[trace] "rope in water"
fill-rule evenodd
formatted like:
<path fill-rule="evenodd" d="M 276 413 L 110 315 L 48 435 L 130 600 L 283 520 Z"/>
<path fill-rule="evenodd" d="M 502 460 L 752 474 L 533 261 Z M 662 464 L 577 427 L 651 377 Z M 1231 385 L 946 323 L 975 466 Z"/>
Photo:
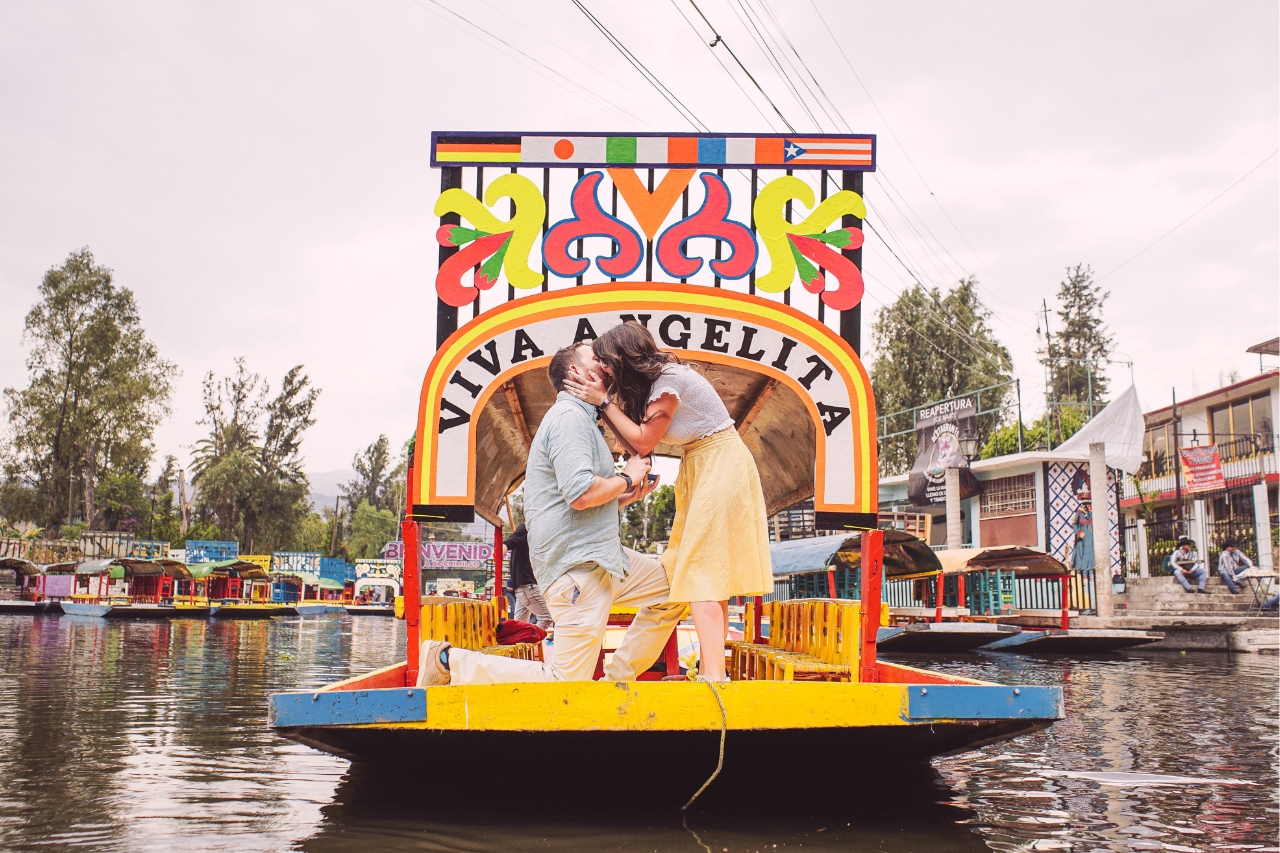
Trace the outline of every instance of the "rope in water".
<path fill-rule="evenodd" d="M 723 767 L 727 726 L 727 714 L 718 690 L 713 682 L 702 676 L 698 676 L 697 680 L 702 681 L 707 684 L 717 702 L 721 716 L 721 725 L 718 762 L 715 770 L 711 775 L 681 809 L 682 813 L 688 809 L 719 775 Z"/>

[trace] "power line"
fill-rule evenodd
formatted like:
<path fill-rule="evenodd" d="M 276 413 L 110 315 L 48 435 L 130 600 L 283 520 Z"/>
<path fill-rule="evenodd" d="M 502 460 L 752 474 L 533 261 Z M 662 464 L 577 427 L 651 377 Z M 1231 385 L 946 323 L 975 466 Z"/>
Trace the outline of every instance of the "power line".
<path fill-rule="evenodd" d="M 598 107 L 610 112 L 623 121 L 633 120 L 649 127 L 653 126 L 636 116 L 548 65 L 536 57 L 529 54 L 436 0 L 425 0 L 433 6 L 461 21 L 469 27 L 496 43 L 510 55 L 514 53 L 540 66 L 559 80 L 550 77 L 516 58 L 518 63 L 553 83 Z M 409 0 L 415 5 L 436 16 L 451 26 L 475 38 L 475 34 L 465 30 L 419 0 Z"/>
<path fill-rule="evenodd" d="M 761 93 L 788 130 L 794 133 L 796 129 L 786 118 L 758 81 L 751 73 L 693 0 L 689 0 L 690 4 L 713 32 L 714 38 L 709 46 L 713 49 L 717 44 L 722 44 L 739 67 L 747 76 L 759 92 Z"/>
<path fill-rule="evenodd" d="M 1012 296 L 1012 292 L 1005 286 L 968 241 L 932 190 L 887 120 L 849 59 L 843 47 L 813 0 L 808 1 L 852 74 L 885 126 L 887 130 L 902 151 L 905 158 L 933 200 L 967 248 L 972 252 L 974 256 L 992 276 L 994 280 Z M 1015 306 L 1009 306 L 1024 311 L 1028 310 Z"/>
<path fill-rule="evenodd" d="M 790 79 L 763 33 L 757 25 L 751 13 L 742 0 L 736 0 L 738 6 L 742 11 L 746 18 L 744 23 L 748 33 L 762 50 L 767 61 L 771 61 L 773 67 L 782 81 L 790 90 L 798 103 L 819 130 L 823 129 L 814 114 Z M 741 22 L 744 18 L 734 10 L 734 14 Z"/>
<path fill-rule="evenodd" d="M 1266 157 L 1255 166 L 1217 195 L 1133 256 L 1106 274 L 1095 279 L 1095 283 L 1099 282 L 1123 268 L 1162 241 L 1180 228 L 1201 212 L 1220 199 L 1259 169 L 1280 152 L 1279 148 Z"/>
<path fill-rule="evenodd" d="M 773 124 L 755 101 L 749 95 L 745 89 L 720 58 L 710 43 L 705 42 L 702 35 L 698 32 L 695 25 L 685 14 L 676 0 L 670 0 L 672 6 L 686 23 L 699 41 L 708 48 L 710 53 L 738 89 L 768 127 L 772 130 L 776 129 Z"/>
<path fill-rule="evenodd" d="M 659 93 L 674 108 L 694 127 L 704 132 L 709 132 L 709 128 L 662 83 L 653 72 L 620 41 L 599 19 L 594 16 L 581 0 L 570 0 L 620 53 Z"/>

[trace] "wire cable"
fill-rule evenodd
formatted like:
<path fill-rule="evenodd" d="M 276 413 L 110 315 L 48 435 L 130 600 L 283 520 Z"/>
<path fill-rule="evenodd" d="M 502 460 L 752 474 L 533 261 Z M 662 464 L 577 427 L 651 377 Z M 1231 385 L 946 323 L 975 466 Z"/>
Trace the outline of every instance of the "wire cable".
<path fill-rule="evenodd" d="M 583 14 L 636 70 L 644 77 L 683 118 L 696 128 L 704 132 L 709 132 L 709 128 L 662 83 L 660 79 L 613 34 L 585 5 L 581 0 L 570 0 Z"/>
<path fill-rule="evenodd" d="M 1176 231 L 1205 209 L 1224 196 L 1250 176 L 1278 154 L 1280 154 L 1280 149 L 1277 149 L 1225 189 L 1133 256 L 1106 274 L 1094 280 L 1095 284 L 1115 273 L 1142 255 Z"/>
<path fill-rule="evenodd" d="M 685 14 L 676 0 L 670 0 L 671 4 L 701 43 L 708 48 L 711 54 L 740 92 L 761 118 L 764 123 L 771 130 L 775 130 L 774 125 L 753 98 L 750 97 L 746 90 L 723 62 L 712 46 L 714 42 L 710 43 L 706 42 L 701 34 L 697 31 L 696 26 Z"/>
<path fill-rule="evenodd" d="M 497 44 L 508 55 L 517 54 L 549 72 L 555 79 L 516 58 L 517 63 L 597 107 L 612 113 L 621 120 L 637 122 L 647 127 L 652 125 L 565 75 L 538 59 L 436 0 L 425 0 L 440 11 L 427 6 L 420 0 L 409 0 L 415 5 L 436 16 L 449 25 L 477 39 L 476 32 L 469 32 L 443 16 L 441 12 L 447 13 Z"/>
<path fill-rule="evenodd" d="M 809 0 L 810 5 L 823 25 L 832 41 L 836 46 L 842 58 L 879 117 L 884 123 L 886 129 L 902 151 L 905 158 L 930 196 L 966 246 L 974 256 L 1010 296 L 1016 298 L 1013 293 L 999 278 L 970 244 L 932 190 L 871 95 L 865 84 L 860 78 L 842 46 L 814 1 Z M 1029 310 L 1004 302 L 1008 306 L 1024 311 Z"/>
<path fill-rule="evenodd" d="M 719 44 L 723 45 L 730 55 L 756 88 L 760 92 L 789 131 L 795 133 L 796 129 L 781 111 L 756 78 L 751 73 L 693 0 L 689 0 L 690 4 L 713 32 L 715 40 L 709 45 L 713 48 Z"/>

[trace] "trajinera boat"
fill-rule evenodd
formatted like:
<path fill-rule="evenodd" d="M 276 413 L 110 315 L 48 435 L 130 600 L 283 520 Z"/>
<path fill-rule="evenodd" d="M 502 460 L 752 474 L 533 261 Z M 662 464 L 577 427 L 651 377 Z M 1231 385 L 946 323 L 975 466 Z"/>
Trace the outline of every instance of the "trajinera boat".
<path fill-rule="evenodd" d="M 433 133 L 432 165 L 442 167 L 434 356 L 423 383 L 402 528 L 407 659 L 321 689 L 272 696 L 271 723 L 280 734 L 332 753 L 388 763 L 425 791 L 487 790 L 513 755 L 539 770 L 537 787 L 597 786 L 607 764 L 611 793 L 644 786 L 683 799 L 715 768 L 718 743 L 724 771 L 709 790 L 759 790 L 761 783 L 848 788 L 851 779 L 1041 729 L 1062 716 L 1062 688 L 988 683 L 887 662 L 877 654 L 885 543 L 877 527 L 878 487 L 875 402 L 860 356 L 862 173 L 874 169 L 875 136 L 511 134 Z M 732 683 L 712 685 L 676 675 L 673 646 L 638 680 L 416 687 L 421 641 L 434 638 L 493 654 L 535 657 L 548 651 L 540 644 L 498 646 L 496 629 L 505 601 L 424 597 L 425 584 L 449 573 L 422 569 L 419 548 L 434 523 L 485 519 L 496 525 L 495 589 L 502 590 L 500 506 L 523 479 L 529 444 L 555 397 L 544 369 L 555 352 L 629 320 L 646 325 L 660 345 L 705 374 L 722 398 L 758 467 L 769 514 L 813 498 L 818 528 L 859 533 L 860 598 L 746 601 L 744 640 L 730 642 Z M 679 448 L 659 444 L 657 455 L 679 456 Z"/>
<path fill-rule="evenodd" d="M 123 619 L 165 619 L 180 615 L 173 601 L 175 578 L 188 576 L 187 569 L 181 562 L 164 558 L 141 559 L 129 558 L 104 558 L 84 561 L 76 564 L 73 571 L 75 578 L 73 591 L 69 599 L 62 600 L 60 604 L 63 613 L 67 615 Z"/>

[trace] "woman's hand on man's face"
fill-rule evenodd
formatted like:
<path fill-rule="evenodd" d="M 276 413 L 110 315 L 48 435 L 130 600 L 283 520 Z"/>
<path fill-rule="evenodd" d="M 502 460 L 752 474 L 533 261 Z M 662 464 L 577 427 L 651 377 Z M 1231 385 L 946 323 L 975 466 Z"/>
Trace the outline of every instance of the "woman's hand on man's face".
<path fill-rule="evenodd" d="M 571 364 L 565 382 L 565 390 L 573 396 L 595 406 L 601 404 L 607 396 L 604 384 L 600 377 L 593 371 L 585 371 L 575 364 Z"/>

